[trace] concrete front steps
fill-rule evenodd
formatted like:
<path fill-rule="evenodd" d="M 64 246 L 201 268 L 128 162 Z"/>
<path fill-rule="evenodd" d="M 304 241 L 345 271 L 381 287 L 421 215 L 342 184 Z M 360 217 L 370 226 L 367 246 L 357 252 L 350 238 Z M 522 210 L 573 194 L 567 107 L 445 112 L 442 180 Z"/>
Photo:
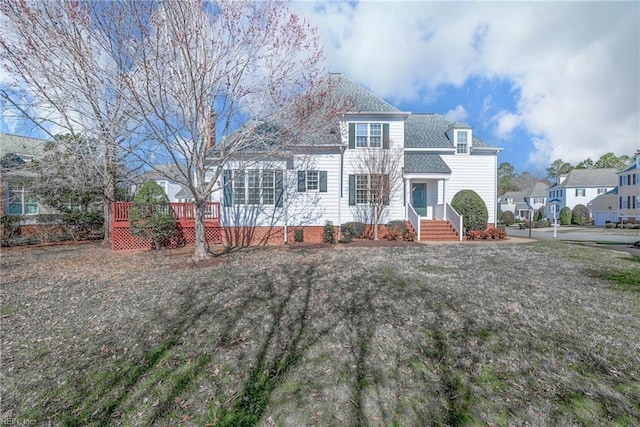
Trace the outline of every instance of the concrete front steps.
<path fill-rule="evenodd" d="M 421 220 L 420 225 L 421 232 L 420 241 L 459 241 L 459 235 L 455 230 L 449 221 L 443 220 Z M 417 236 L 417 231 L 412 229 L 414 228 L 408 222 L 408 226 Z"/>

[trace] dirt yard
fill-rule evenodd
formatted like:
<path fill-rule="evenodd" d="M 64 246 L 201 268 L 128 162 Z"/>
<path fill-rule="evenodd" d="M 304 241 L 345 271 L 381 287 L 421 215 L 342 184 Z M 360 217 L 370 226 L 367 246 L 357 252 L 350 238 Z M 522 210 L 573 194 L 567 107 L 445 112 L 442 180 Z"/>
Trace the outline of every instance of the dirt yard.
<path fill-rule="evenodd" d="M 329 246 L 253 248 L 221 255 L 197 267 L 189 261 L 190 248 L 153 252 L 114 253 L 98 244 L 6 249 L 1 252 L 1 422 L 60 425 L 320 425 L 640 425 L 640 261 L 626 253 L 548 242 L 520 244 L 492 243 L 377 247 Z"/>

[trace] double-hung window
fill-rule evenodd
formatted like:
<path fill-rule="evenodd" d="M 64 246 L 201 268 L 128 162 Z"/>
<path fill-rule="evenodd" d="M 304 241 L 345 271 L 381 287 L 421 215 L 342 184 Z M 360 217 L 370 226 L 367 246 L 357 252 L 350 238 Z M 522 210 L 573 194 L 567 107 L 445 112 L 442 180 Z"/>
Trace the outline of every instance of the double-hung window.
<path fill-rule="evenodd" d="M 249 205 L 274 205 L 277 207 L 282 207 L 283 185 L 283 171 L 279 170 L 259 169 L 250 169 L 248 170 L 225 170 L 223 174 L 224 188 L 224 206 L 251 204 Z"/>
<path fill-rule="evenodd" d="M 319 172 L 317 171 L 307 171 L 306 176 L 306 190 L 309 191 L 317 191 L 319 188 Z"/>
<path fill-rule="evenodd" d="M 349 175 L 349 205 L 372 204 L 388 204 L 390 195 L 389 192 L 389 176 L 382 174 L 359 174 L 355 175 Z"/>
<path fill-rule="evenodd" d="M 468 132 L 466 131 L 458 131 L 457 134 L 457 154 L 468 154 Z"/>
<path fill-rule="evenodd" d="M 260 170 L 248 170 L 248 185 L 247 187 L 248 193 L 247 203 L 254 205 L 260 205 Z"/>
<path fill-rule="evenodd" d="M 235 204 L 239 204 L 243 205 L 246 201 L 246 183 L 245 174 L 243 170 L 234 170 L 233 189 L 233 193 Z"/>
<path fill-rule="evenodd" d="M 389 149 L 389 123 L 349 123 L 349 148 L 380 148 Z"/>
<path fill-rule="evenodd" d="M 298 173 L 298 192 L 318 192 L 323 193 L 327 192 L 327 171 L 309 170 L 299 170 Z"/>
<path fill-rule="evenodd" d="M 275 179 L 273 170 L 262 170 L 262 198 L 263 204 L 268 205 L 273 205 L 275 200 Z"/>
<path fill-rule="evenodd" d="M 12 215 L 33 215 L 38 214 L 38 208 L 37 197 L 28 193 L 28 192 L 23 185 L 14 184 L 9 186 L 8 199 L 7 214 Z"/>
<path fill-rule="evenodd" d="M 586 194 L 586 189 L 584 188 L 576 188 L 575 191 L 575 196 L 578 197 L 584 197 Z"/>

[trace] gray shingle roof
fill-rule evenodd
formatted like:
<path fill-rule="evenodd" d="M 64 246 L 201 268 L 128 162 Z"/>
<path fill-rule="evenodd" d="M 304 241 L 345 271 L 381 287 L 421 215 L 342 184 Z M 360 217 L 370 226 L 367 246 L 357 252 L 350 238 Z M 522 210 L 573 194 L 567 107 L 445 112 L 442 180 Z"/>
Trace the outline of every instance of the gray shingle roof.
<path fill-rule="evenodd" d="M 459 122 L 452 123 L 441 115 L 433 113 L 413 113 L 405 121 L 405 148 L 444 148 L 451 149 L 455 147 L 446 133 L 453 128 L 460 129 L 472 129 L 469 125 Z M 474 136 L 473 139 L 472 147 L 495 148 Z"/>
<path fill-rule="evenodd" d="M 15 135 L 0 133 L 0 158 L 1 158 L 8 154 L 12 153 L 18 155 L 19 157 L 28 159 L 41 157 L 44 153 L 47 142 L 46 140 L 32 138 Z"/>
<path fill-rule="evenodd" d="M 451 127 L 451 123 L 443 117 L 438 114 L 432 114 L 425 113 L 423 114 L 411 114 L 405 121 L 405 148 L 454 148 L 453 144 L 446 135 L 447 130 Z"/>
<path fill-rule="evenodd" d="M 534 186 L 530 187 L 524 191 L 526 197 L 546 197 L 547 195 L 547 190 L 549 186 L 542 182 L 537 182 Z"/>
<path fill-rule="evenodd" d="M 617 174 L 617 169 L 613 168 L 607 168 L 603 169 L 572 169 L 562 183 L 552 186 L 556 188 L 596 187 L 612 187 L 616 186 L 618 181 Z"/>
<path fill-rule="evenodd" d="M 451 169 L 446 164 L 438 154 L 430 153 L 404 153 L 404 173 L 451 173 Z"/>
<path fill-rule="evenodd" d="M 335 90 L 337 95 L 351 103 L 350 110 L 354 112 L 400 112 L 400 110 L 375 95 L 361 85 L 356 83 L 350 79 L 341 74 L 332 74 L 331 76 L 335 84 Z"/>
<path fill-rule="evenodd" d="M 511 192 L 506 192 L 499 198 L 499 202 L 504 203 L 506 203 L 507 198 L 508 199 L 512 199 L 512 203 L 524 203 L 524 199 L 526 195 L 525 191 L 509 191 Z"/>

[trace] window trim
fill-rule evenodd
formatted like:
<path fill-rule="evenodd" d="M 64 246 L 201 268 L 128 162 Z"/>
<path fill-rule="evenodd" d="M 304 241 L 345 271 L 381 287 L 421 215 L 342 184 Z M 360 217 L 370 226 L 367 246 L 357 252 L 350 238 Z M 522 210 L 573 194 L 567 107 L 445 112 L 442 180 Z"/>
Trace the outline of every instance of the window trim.
<path fill-rule="evenodd" d="M 348 149 L 367 149 L 371 148 L 378 149 L 389 149 L 390 142 L 389 123 L 381 122 L 354 121 L 348 124 Z M 366 135 L 362 133 L 363 126 L 366 126 Z M 375 142 L 372 145 L 372 138 L 376 138 Z M 372 127 L 380 130 L 372 131 Z M 361 142 L 362 138 L 366 138 L 365 142 Z"/>

